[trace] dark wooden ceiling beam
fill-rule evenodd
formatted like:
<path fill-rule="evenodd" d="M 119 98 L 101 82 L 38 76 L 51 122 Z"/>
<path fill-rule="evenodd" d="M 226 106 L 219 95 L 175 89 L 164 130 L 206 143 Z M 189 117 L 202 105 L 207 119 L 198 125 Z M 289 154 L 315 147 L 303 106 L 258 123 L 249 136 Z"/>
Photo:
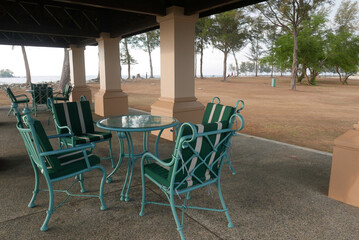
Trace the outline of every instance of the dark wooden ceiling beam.
<path fill-rule="evenodd" d="M 166 14 L 165 1 L 159 0 L 133 0 L 129 1 L 111 0 L 51 0 L 50 2 L 58 2 L 88 6 L 92 7 L 109 9 L 114 10 L 141 14 L 159 16 L 163 16 Z"/>
<path fill-rule="evenodd" d="M 204 10 L 199 12 L 199 16 L 202 17 L 204 17 L 219 13 L 227 11 L 234 9 L 240 8 L 255 4 L 265 1 L 267 0 L 240 0 L 242 1 L 238 1 L 231 3 L 226 4 L 228 5 L 218 6 L 217 6 L 211 9 Z"/>
<path fill-rule="evenodd" d="M 208 11 L 209 11 L 216 8 L 225 6 L 230 4 L 237 3 L 242 1 L 244 0 L 224 0 L 226 1 L 220 0 L 202 0 L 192 1 L 189 0 L 185 1 L 185 6 L 184 13 L 187 15 L 191 15 L 197 13 Z"/>
<path fill-rule="evenodd" d="M 83 30 L 73 29 L 65 28 L 67 29 L 52 27 L 40 26 L 20 24 L 5 24 L 0 22 L 0 31 L 7 32 L 15 32 L 19 33 L 36 34 L 47 35 L 58 36 L 73 37 L 94 38 L 98 38 L 99 36 L 98 32 L 92 31 L 87 31 Z"/>
<path fill-rule="evenodd" d="M 156 28 L 159 26 L 154 16 L 147 16 L 127 24 L 128 25 L 123 25 L 122 27 L 110 32 L 111 33 L 111 37 L 126 37 L 130 36 L 135 35 L 141 32 L 145 32 L 146 30 L 150 30 Z"/>

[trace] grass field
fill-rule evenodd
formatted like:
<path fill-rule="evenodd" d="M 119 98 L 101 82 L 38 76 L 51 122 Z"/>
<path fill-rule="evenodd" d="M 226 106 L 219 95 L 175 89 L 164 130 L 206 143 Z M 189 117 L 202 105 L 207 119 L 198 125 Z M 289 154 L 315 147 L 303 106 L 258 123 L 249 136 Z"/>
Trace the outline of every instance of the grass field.
<path fill-rule="evenodd" d="M 218 96 L 224 104 L 234 105 L 237 99 L 245 100 L 245 107 L 242 114 L 246 122 L 245 127 L 242 132 L 248 134 L 325 151 L 332 152 L 334 139 L 351 128 L 359 121 L 359 80 L 351 80 L 349 86 L 344 86 L 336 79 L 318 79 L 318 86 L 310 86 L 303 84 L 299 84 L 296 91 L 289 90 L 289 78 L 277 78 L 277 87 L 271 87 L 271 78 L 257 77 L 246 78 L 229 78 L 229 82 L 222 82 L 218 79 L 213 78 L 205 79 L 196 79 L 195 86 L 197 99 L 204 105 L 211 100 L 213 96 Z M 122 86 L 123 90 L 129 95 L 129 106 L 150 112 L 150 105 L 156 101 L 160 94 L 160 80 L 138 80 L 137 81 L 125 82 Z"/>
<path fill-rule="evenodd" d="M 342 86 L 337 79 L 318 79 L 318 86 L 308 86 L 304 84 L 299 84 L 296 91 L 289 90 L 289 78 L 277 78 L 277 87 L 271 87 L 271 78 L 265 77 L 243 77 L 239 78 L 228 78 L 228 82 L 222 82 L 217 78 L 196 79 L 195 86 L 196 96 L 201 103 L 205 104 L 211 100 L 213 96 L 221 97 L 221 102 L 228 105 L 234 105 L 237 99 L 245 100 L 245 107 L 242 113 L 246 123 L 243 133 L 325 151 L 332 152 L 334 139 L 353 127 L 353 124 L 359 122 L 359 80 L 349 80 L 349 86 Z M 135 80 L 122 83 L 122 89 L 128 94 L 130 107 L 150 111 L 150 106 L 160 97 L 160 80 Z M 10 105 L 5 92 L 1 90 L 0 99 L 0 105 Z M 94 93 L 98 88 L 98 84 L 90 84 Z M 14 94 L 20 94 L 26 92 L 22 89 L 17 89 Z"/>

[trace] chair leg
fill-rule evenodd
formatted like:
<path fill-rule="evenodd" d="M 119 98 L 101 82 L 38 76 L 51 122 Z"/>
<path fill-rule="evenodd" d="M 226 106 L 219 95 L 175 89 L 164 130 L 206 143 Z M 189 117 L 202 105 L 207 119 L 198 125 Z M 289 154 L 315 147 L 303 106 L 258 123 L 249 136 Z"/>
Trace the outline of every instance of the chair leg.
<path fill-rule="evenodd" d="M 33 192 L 33 195 L 31 199 L 29 204 L 28 205 L 29 208 L 33 208 L 35 205 L 35 200 L 37 195 L 39 191 L 39 175 L 37 169 L 37 167 L 33 165 L 35 164 L 32 162 L 31 162 L 33 166 L 35 177 L 35 184 Z"/>
<path fill-rule="evenodd" d="M 11 107 L 8 113 L 8 116 L 10 116 L 10 115 L 13 110 L 13 108 Z"/>
<path fill-rule="evenodd" d="M 112 145 L 112 141 L 110 137 L 109 142 L 109 151 L 110 155 L 111 163 L 112 168 L 116 168 L 115 167 L 113 159 Z"/>
<path fill-rule="evenodd" d="M 233 228 L 234 225 L 233 224 L 229 215 L 228 210 L 225 204 L 222 194 L 221 190 L 220 181 L 218 180 L 216 185 L 217 189 L 220 199 L 221 203 L 223 208 L 228 221 L 228 228 Z"/>
<path fill-rule="evenodd" d="M 146 197 L 145 180 L 144 171 L 142 167 L 141 168 L 141 173 L 142 189 L 142 197 L 141 206 L 141 210 L 139 214 L 140 216 L 144 216 L 145 214 L 144 210 L 146 203 Z"/>
<path fill-rule="evenodd" d="M 81 189 L 81 191 L 80 189 L 81 193 L 85 193 L 86 191 L 85 187 L 84 186 L 84 182 L 83 184 L 84 181 L 83 174 L 79 174 L 81 175 L 76 176 L 76 179 L 79 181 Z"/>
<path fill-rule="evenodd" d="M 48 223 L 50 219 L 53 212 L 54 194 L 52 184 L 48 182 L 49 198 L 49 206 L 47 212 L 46 210 L 47 215 L 45 219 L 41 228 L 39 229 L 42 231 L 47 231 L 48 229 Z"/>
<path fill-rule="evenodd" d="M 106 210 L 107 208 L 107 207 L 104 202 L 104 196 L 103 192 L 104 186 L 106 179 L 106 171 L 101 165 L 100 167 L 100 172 L 101 170 L 103 174 L 102 179 L 100 185 L 100 191 L 99 198 L 101 203 L 101 207 L 99 208 L 102 210 Z"/>
<path fill-rule="evenodd" d="M 183 229 L 183 225 L 180 224 L 176 210 L 175 204 L 174 201 L 174 197 L 172 193 L 169 200 L 170 200 L 170 206 L 176 223 L 178 232 L 179 232 L 180 236 L 182 240 L 185 240 L 185 237 L 182 230 Z"/>

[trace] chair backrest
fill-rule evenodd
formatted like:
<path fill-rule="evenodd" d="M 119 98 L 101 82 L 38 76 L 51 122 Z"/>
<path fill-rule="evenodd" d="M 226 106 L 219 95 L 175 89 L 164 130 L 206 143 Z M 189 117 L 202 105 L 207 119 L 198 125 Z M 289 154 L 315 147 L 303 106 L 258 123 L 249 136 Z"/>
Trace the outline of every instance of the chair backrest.
<path fill-rule="evenodd" d="M 214 123 L 200 124 L 195 125 L 190 123 L 186 123 L 182 124 L 179 130 L 172 160 L 174 164 L 170 167 L 168 179 L 174 189 L 179 190 L 184 188 L 197 187 L 219 178 L 223 162 L 223 160 L 227 153 L 231 137 L 235 134 L 236 131 L 242 129 L 244 122 L 242 116 L 235 114 L 230 117 L 228 121 L 222 121 Z M 240 129 L 232 129 L 233 124 L 236 117 L 240 118 L 241 124 Z"/>
<path fill-rule="evenodd" d="M 18 122 L 17 127 L 24 141 L 27 151 L 32 162 L 40 169 L 41 173 L 47 172 L 49 169 L 56 170 L 60 169 L 61 166 L 56 156 L 51 156 L 41 157 L 39 153 L 50 151 L 54 151 L 49 141 L 45 131 L 40 121 L 33 119 L 30 115 L 30 110 L 27 115 L 26 113 L 22 118 L 23 123 Z"/>
<path fill-rule="evenodd" d="M 10 87 L 8 87 L 7 86 L 6 91 L 12 103 L 16 102 L 17 100 Z"/>
<path fill-rule="evenodd" d="M 71 128 L 75 135 L 81 135 L 87 133 L 94 133 L 94 126 L 91 109 L 89 101 L 79 101 L 75 102 L 54 103 L 50 105 L 52 105 L 52 112 L 55 120 L 57 124 L 55 125 L 63 126 L 67 126 Z M 58 133 L 68 133 L 67 129 L 61 129 L 57 128 Z"/>
<path fill-rule="evenodd" d="M 70 93 L 71 95 L 72 87 L 70 83 L 69 83 L 67 84 L 66 84 L 64 89 L 63 93 L 62 93 L 64 97 L 69 98 Z"/>
<path fill-rule="evenodd" d="M 218 97 L 214 97 L 211 102 L 207 104 L 203 117 L 202 122 L 202 124 L 213 123 L 220 121 L 229 121 L 230 117 L 235 113 L 240 113 L 240 112 L 244 107 L 244 103 L 242 100 L 238 100 L 236 103 L 235 107 L 229 106 L 227 106 L 220 104 L 220 100 Z M 241 106 L 238 110 L 237 108 L 239 104 L 241 104 Z M 218 103 L 213 102 L 217 99 Z"/>
<path fill-rule="evenodd" d="M 53 96 L 53 88 L 48 86 L 47 84 L 31 84 L 31 89 L 33 90 L 32 95 L 34 103 L 39 104 L 47 104 L 47 100 L 48 98 Z"/>

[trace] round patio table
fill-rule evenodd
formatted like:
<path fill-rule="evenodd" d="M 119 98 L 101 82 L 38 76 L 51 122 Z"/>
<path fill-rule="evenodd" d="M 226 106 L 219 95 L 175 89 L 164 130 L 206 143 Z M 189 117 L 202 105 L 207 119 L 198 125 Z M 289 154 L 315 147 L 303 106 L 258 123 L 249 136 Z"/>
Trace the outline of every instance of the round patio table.
<path fill-rule="evenodd" d="M 149 133 L 152 131 L 159 131 L 155 144 L 155 155 L 158 156 L 158 144 L 162 133 L 164 129 L 171 128 L 178 124 L 177 119 L 170 117 L 164 116 L 142 115 L 124 115 L 122 116 L 117 116 L 105 118 L 97 122 L 97 127 L 107 130 L 117 132 L 120 144 L 120 149 L 119 160 L 115 168 L 107 177 L 107 181 L 108 183 L 112 181 L 112 175 L 119 169 L 124 157 L 128 157 L 128 165 L 127 172 L 123 188 L 121 194 L 121 201 L 129 201 L 129 190 L 131 185 L 133 174 L 134 164 L 136 160 L 141 158 L 145 153 L 149 152 L 149 146 L 148 142 L 149 138 Z M 131 135 L 132 132 L 143 132 L 143 152 L 135 154 L 134 147 Z M 124 142 L 124 138 L 127 143 L 128 151 L 129 152 L 125 153 Z"/>

